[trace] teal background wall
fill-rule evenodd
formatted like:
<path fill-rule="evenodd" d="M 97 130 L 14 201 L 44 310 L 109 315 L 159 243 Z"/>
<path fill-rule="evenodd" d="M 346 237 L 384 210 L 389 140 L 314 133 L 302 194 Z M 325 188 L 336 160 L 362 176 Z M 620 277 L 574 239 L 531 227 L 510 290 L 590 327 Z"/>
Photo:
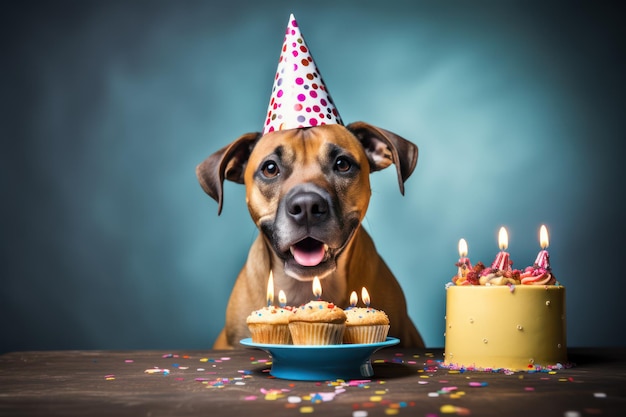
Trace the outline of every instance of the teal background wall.
<path fill-rule="evenodd" d="M 411 315 L 429 347 L 443 346 L 445 285 L 455 272 L 458 239 L 468 240 L 471 261 L 491 262 L 497 251 L 497 231 L 502 224 L 509 230 L 511 258 L 519 268 L 532 263 L 539 249 L 538 228 L 543 222 L 549 227 L 551 260 L 556 277 L 566 286 L 569 346 L 626 345 L 626 336 L 611 323 L 624 316 L 624 216 L 625 38 L 618 8 L 595 2 L 405 1 L 229 1 L 225 2 L 183 1 L 73 1 L 4 3 L 0 21 L 2 116 L 1 188 L 0 351 L 35 349 L 209 348 L 222 325 L 228 295 L 256 232 L 245 207 L 243 186 L 228 183 L 223 214 L 217 217 L 217 204 L 202 192 L 193 172 L 196 164 L 243 133 L 261 129 L 289 13 L 294 13 L 345 122 L 363 120 L 393 131 L 415 142 L 421 148 L 418 165 L 401 197 L 391 169 L 372 175 L 373 199 L 364 224 L 404 288 Z"/>

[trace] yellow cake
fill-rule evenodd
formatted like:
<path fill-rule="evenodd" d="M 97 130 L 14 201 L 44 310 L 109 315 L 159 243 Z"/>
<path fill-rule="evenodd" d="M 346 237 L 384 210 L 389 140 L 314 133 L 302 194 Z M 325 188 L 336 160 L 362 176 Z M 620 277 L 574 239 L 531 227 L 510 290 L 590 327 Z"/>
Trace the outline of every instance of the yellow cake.
<path fill-rule="evenodd" d="M 446 316 L 444 364 L 450 367 L 481 370 L 489 370 L 502 369 L 515 371 L 557 367 L 567 363 L 565 287 L 558 285 L 513 285 L 495 286 L 469 285 L 455 286 L 447 286 L 446 295 Z"/>
<path fill-rule="evenodd" d="M 368 307 L 350 307 L 345 310 L 346 318 L 346 326 L 343 339 L 344 343 L 360 344 L 361 343 L 377 343 L 385 341 L 390 327 L 389 323 L 389 319 L 387 315 L 384 311 Z"/>
<path fill-rule="evenodd" d="M 325 301 L 317 300 L 312 301 L 294 309 L 293 313 L 289 317 L 289 328 L 294 345 L 323 345 L 342 344 L 345 327 L 346 315 L 343 309 L 333 304 Z"/>
<path fill-rule="evenodd" d="M 289 316 L 293 314 L 291 308 L 282 307 L 268 306 L 254 311 L 250 313 L 246 320 L 249 329 L 251 333 L 253 343 L 272 344 L 291 344 L 291 339 L 290 332 L 288 326 L 289 320 Z"/>

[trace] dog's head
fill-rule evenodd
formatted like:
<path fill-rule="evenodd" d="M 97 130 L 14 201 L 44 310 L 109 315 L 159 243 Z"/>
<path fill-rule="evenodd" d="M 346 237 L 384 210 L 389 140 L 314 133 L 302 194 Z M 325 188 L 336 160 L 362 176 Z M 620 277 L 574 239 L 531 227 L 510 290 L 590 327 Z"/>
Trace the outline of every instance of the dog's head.
<path fill-rule="evenodd" d="M 210 156 L 195 169 L 204 191 L 218 202 L 218 214 L 221 213 L 223 200 L 223 183 L 225 179 L 245 184 L 247 204 L 253 220 L 276 255 L 284 264 L 284 270 L 290 276 L 299 280 L 311 280 L 315 276 L 322 278 L 335 270 L 338 258 L 348 246 L 366 213 L 371 192 L 369 174 L 395 164 L 401 193 L 404 194 L 404 183 L 416 166 L 418 154 L 417 146 L 395 134 L 362 122 L 356 122 L 346 126 L 329 125 L 272 132 L 267 134 L 247 133 Z"/>

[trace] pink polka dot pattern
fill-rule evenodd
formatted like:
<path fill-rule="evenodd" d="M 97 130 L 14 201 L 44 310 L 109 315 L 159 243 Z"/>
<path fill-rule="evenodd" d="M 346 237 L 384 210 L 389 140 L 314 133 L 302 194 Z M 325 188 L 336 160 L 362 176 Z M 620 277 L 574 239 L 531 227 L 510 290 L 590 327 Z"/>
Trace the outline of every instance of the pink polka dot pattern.
<path fill-rule="evenodd" d="M 343 124 L 338 112 L 315 64 L 298 26 L 297 22 L 292 13 L 287 27 L 270 100 L 267 111 L 263 134 L 274 131 L 315 126 L 327 124 Z"/>

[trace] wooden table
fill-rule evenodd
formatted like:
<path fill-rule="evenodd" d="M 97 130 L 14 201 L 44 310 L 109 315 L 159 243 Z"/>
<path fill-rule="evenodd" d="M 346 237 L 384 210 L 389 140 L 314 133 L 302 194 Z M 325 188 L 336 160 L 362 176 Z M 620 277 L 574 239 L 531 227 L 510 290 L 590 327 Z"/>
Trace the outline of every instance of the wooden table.
<path fill-rule="evenodd" d="M 376 352 L 372 357 L 375 376 L 362 380 L 305 382 L 276 379 L 268 375 L 270 357 L 265 352 L 250 348 L 231 351 L 51 351 L 17 352 L 0 355 L 0 416 L 244 416 L 292 416 L 306 414 L 322 416 L 379 416 L 394 415 L 417 416 L 471 415 L 499 416 L 623 416 L 626 411 L 626 348 L 569 349 L 569 357 L 577 366 L 552 372 L 517 373 L 453 372 L 440 366 L 442 349 L 416 350 L 390 347 Z"/>

